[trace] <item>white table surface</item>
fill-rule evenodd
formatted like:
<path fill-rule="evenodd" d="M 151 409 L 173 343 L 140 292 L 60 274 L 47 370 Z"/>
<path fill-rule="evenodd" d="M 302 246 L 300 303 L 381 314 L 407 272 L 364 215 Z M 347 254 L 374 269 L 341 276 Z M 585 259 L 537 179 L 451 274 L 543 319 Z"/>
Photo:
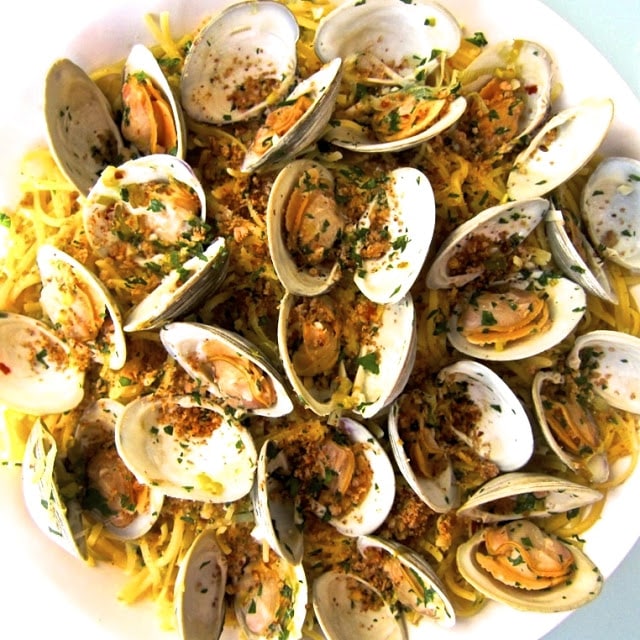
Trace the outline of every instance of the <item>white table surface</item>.
<path fill-rule="evenodd" d="M 542 0 L 546 4 L 584 35 L 608 60 L 640 99 L 640 2 L 636 0 Z M 616 570 L 607 580 L 599 597 L 595 600 L 572 614 L 556 628 L 545 636 L 543 640 L 600 640 L 604 638 L 614 638 L 618 640 L 628 640 L 640 638 L 640 543 L 636 542 L 633 548 Z M 629 516 L 638 519 L 640 515 L 636 513 Z"/>

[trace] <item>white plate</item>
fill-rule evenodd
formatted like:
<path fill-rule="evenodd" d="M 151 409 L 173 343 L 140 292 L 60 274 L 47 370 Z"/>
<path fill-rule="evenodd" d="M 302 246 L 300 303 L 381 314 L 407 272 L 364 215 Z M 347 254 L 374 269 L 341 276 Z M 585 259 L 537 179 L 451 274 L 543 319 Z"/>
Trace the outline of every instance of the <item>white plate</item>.
<path fill-rule="evenodd" d="M 44 73 L 55 57 L 66 54 L 87 69 L 125 56 L 135 41 L 151 42 L 142 18 L 143 12 L 170 9 L 174 34 L 192 27 L 216 5 L 216 0 L 114 0 L 100 4 L 65 0 L 43 4 L 35 0 L 20 0 L 0 23 L 0 36 L 4 65 L 0 120 L 3 124 L 0 142 L 0 203 L 6 204 L 16 200 L 17 162 L 30 143 L 42 141 L 41 92 Z M 119 571 L 107 568 L 93 569 L 76 562 L 52 544 L 33 526 L 24 508 L 19 487 L 19 469 L 4 466 L 0 468 L 0 547 L 3 551 L 3 565 L 0 580 L 1 619 L 2 631 L 17 630 L 16 637 L 117 639 L 174 640 L 178 635 L 159 630 L 151 605 L 128 607 L 117 601 L 116 594 L 124 579 Z M 491 41 L 511 37 L 535 39 L 549 49 L 557 61 L 564 90 L 561 106 L 567 106 L 591 95 L 609 95 L 616 100 L 616 119 L 602 149 L 604 153 L 640 157 L 640 103 L 608 63 L 583 37 L 537 0 L 447 0 L 447 7 L 472 31 L 483 31 Z M 640 523 L 635 515 L 640 487 L 640 470 L 621 488 L 610 494 L 602 519 L 588 532 L 586 550 L 608 577 L 640 536 Z M 560 622 L 566 614 L 528 614 L 491 604 L 477 617 L 458 623 L 452 630 L 429 629 L 429 638 L 490 637 L 494 640 L 512 640 L 515 629 L 520 640 L 537 640 Z"/>

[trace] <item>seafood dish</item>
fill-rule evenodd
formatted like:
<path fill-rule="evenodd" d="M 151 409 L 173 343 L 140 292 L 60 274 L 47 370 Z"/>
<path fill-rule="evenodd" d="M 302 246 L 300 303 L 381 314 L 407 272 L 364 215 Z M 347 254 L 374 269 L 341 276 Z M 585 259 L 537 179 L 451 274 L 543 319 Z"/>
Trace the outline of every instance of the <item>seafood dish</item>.
<path fill-rule="evenodd" d="M 40 535 L 80 566 L 118 571 L 116 600 L 153 606 L 156 628 L 183 640 L 210 638 L 366 640 L 446 637 L 497 608 L 522 616 L 566 615 L 599 597 L 607 572 L 591 554 L 590 535 L 615 495 L 635 476 L 640 447 L 640 228 L 640 151 L 611 143 L 619 104 L 596 87 L 572 103 L 563 94 L 563 70 L 548 44 L 514 32 L 504 39 L 480 31 L 445 3 L 429 0 L 244 0 L 207 9 L 178 34 L 172 10 L 144 16 L 153 39 L 131 43 L 122 57 L 92 68 L 69 56 L 52 60 L 42 81 L 44 143 L 24 153 L 20 199 L 0 212 L 0 455 L 20 471 L 21 499 Z"/>

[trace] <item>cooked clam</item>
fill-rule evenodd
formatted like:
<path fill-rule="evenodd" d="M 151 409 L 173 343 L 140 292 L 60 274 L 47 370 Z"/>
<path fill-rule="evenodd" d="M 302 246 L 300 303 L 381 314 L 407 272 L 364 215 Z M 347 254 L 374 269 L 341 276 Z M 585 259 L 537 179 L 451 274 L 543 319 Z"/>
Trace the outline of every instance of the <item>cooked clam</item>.
<path fill-rule="evenodd" d="M 310 298 L 299 298 L 287 293 L 281 301 L 278 324 L 278 342 L 286 375 L 294 389 L 305 403 L 318 415 L 327 415 L 336 409 L 350 409 L 365 418 L 374 416 L 391 403 L 403 389 L 415 357 L 416 341 L 414 308 L 410 294 L 394 304 L 380 305 L 355 299 L 354 304 L 364 304 L 371 322 L 366 327 L 367 335 L 357 337 L 357 351 L 347 353 L 343 350 L 345 314 L 348 309 L 341 309 L 338 303 L 326 294 Z"/>
<path fill-rule="evenodd" d="M 52 329 L 43 323 L 33 318 L 13 313 L 0 312 L 0 402 L 9 407 L 29 415 L 40 415 L 65 412 L 75 408 L 84 398 L 85 363 L 77 359 L 67 343 L 60 339 Z"/>
<path fill-rule="evenodd" d="M 269 164 L 286 162 L 305 150 L 321 137 L 332 115 L 340 83 L 342 61 L 338 58 L 326 64 L 316 72 L 299 83 L 281 104 L 276 104 L 274 109 L 269 112 L 248 148 L 240 170 L 246 173 L 257 171 Z"/>
<path fill-rule="evenodd" d="M 122 95 L 123 113 L 121 128 L 123 137 L 132 144 L 139 153 L 143 155 L 166 153 L 183 158 L 186 152 L 186 127 L 182 110 L 160 66 L 151 51 L 142 44 L 134 44 L 125 62 L 123 73 Z"/>
<path fill-rule="evenodd" d="M 108 100 L 91 78 L 77 64 L 66 58 L 55 62 L 48 72 L 45 83 L 44 111 L 50 149 L 58 165 L 63 173 L 82 195 L 87 195 L 107 165 L 121 163 L 127 155 L 124 143 Z"/>
<path fill-rule="evenodd" d="M 126 343 L 123 331 L 121 313 L 113 297 L 96 275 L 67 253 L 55 247 L 46 244 L 39 247 L 36 258 L 42 281 L 40 300 L 43 309 L 58 333 L 67 340 L 88 346 L 94 358 L 99 362 L 106 361 L 111 369 L 117 370 L 124 366 L 126 358 Z"/>
<path fill-rule="evenodd" d="M 632 158 L 611 157 L 601 161 L 589 178 L 583 189 L 582 196 L 582 214 L 592 241 L 605 258 L 636 272 L 640 271 L 640 245 L 638 241 L 638 232 L 637 213 L 640 208 L 640 161 Z"/>
<path fill-rule="evenodd" d="M 597 502 L 603 498 L 603 493 L 581 484 L 561 479 L 554 476 L 530 472 L 509 472 L 496 477 L 485 483 L 456 510 L 459 515 L 489 523 L 528 518 L 548 517 L 553 514 L 567 512 Z"/>
<path fill-rule="evenodd" d="M 293 405 L 277 371 L 258 348 L 238 334 L 218 327 L 188 322 L 174 322 L 162 327 L 160 337 L 166 349 L 198 384 L 205 390 L 229 408 L 265 416 L 276 417 L 288 414 L 293 409 Z"/>
<path fill-rule="evenodd" d="M 602 588 L 603 578 L 599 570 L 580 548 L 545 532 L 529 520 L 524 519 L 502 525 L 484 527 L 458 548 L 457 555 L 458 568 L 465 579 L 475 588 L 489 598 L 521 610 L 544 612 L 568 611 L 579 607 L 595 598 Z"/>
<path fill-rule="evenodd" d="M 220 125 L 256 117 L 270 105 L 276 104 L 285 97 L 294 81 L 297 61 L 296 50 L 299 28 L 291 11 L 281 3 L 269 0 L 258 2 L 251 0 L 237 3 L 218 12 L 197 34 L 185 60 L 181 85 L 181 102 L 186 114 L 194 120 Z"/>
<path fill-rule="evenodd" d="M 143 396 L 127 404 L 116 426 L 116 444 L 118 452 L 127 466 L 141 483 L 159 488 L 168 496 L 189 500 L 216 503 L 234 501 L 248 494 L 254 481 L 257 454 L 252 437 L 246 429 L 227 415 L 222 407 L 191 396 L 168 397 Z"/>
<path fill-rule="evenodd" d="M 532 139 L 528 146 L 518 155 L 514 162 L 514 166 L 508 176 L 507 191 L 510 198 L 515 200 L 532 198 L 544 195 L 567 180 L 586 164 L 600 146 L 610 127 L 613 117 L 614 108 L 612 99 L 606 98 L 591 98 L 583 101 L 577 105 L 560 111 L 545 123 Z"/>

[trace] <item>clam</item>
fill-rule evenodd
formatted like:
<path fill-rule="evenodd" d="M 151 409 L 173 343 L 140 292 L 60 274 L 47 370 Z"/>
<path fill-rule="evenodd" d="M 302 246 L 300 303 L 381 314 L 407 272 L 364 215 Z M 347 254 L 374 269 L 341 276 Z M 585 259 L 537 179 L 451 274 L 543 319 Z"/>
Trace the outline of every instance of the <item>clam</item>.
<path fill-rule="evenodd" d="M 397 600 L 408 626 L 414 624 L 419 625 L 427 619 L 446 628 L 452 627 L 456 621 L 456 614 L 440 579 L 425 559 L 412 549 L 400 543 L 371 535 L 358 537 L 357 549 L 366 560 L 372 557 L 372 562 L 379 563 L 383 571 L 391 580 Z"/>
<path fill-rule="evenodd" d="M 593 244 L 604 257 L 634 272 L 640 272 L 640 246 L 638 242 L 638 232 L 637 213 L 640 207 L 640 161 L 632 158 L 610 157 L 600 162 L 589 178 L 582 191 L 582 213 L 588 232 Z"/>
<path fill-rule="evenodd" d="M 518 39 L 501 41 L 487 46 L 460 74 L 461 92 L 468 100 L 468 110 L 484 146 L 482 154 L 505 153 L 526 136 L 531 134 L 543 121 L 549 111 L 554 71 L 554 63 L 548 51 L 536 42 Z"/>
<path fill-rule="evenodd" d="M 77 499 L 63 500 L 57 481 L 58 446 L 55 440 L 39 418 L 34 424 L 27 440 L 22 466 L 22 488 L 26 507 L 33 520 L 42 532 L 67 552 L 76 558 L 88 559 L 84 524 L 82 520 L 82 510 Z"/>
<path fill-rule="evenodd" d="M 606 98 L 589 98 L 574 106 L 565 109 L 557 113 L 544 124 L 532 139 L 528 146 L 517 156 L 507 181 L 507 193 L 512 200 L 534 198 L 548 193 L 571 177 L 585 165 L 600 146 L 610 127 L 613 117 L 614 108 L 612 99 Z"/>
<path fill-rule="evenodd" d="M 554 476 L 531 472 L 511 472 L 502 474 L 486 482 L 465 501 L 457 510 L 458 515 L 489 523 L 528 518 L 543 518 L 558 513 L 564 513 L 597 502 L 603 498 L 603 493 L 581 484 L 558 478 Z"/>
<path fill-rule="evenodd" d="M 31 415 L 39 415 L 65 412 L 75 408 L 84 399 L 84 364 L 76 359 L 68 344 L 59 337 L 45 324 L 33 318 L 14 313 L 0 312 L 0 374 L 2 382 L 0 386 L 0 402 L 20 412 Z"/>
<path fill-rule="evenodd" d="M 241 498 L 249 493 L 254 480 L 257 453 L 252 437 L 246 429 L 227 415 L 222 407 L 191 396 L 163 396 L 141 396 L 127 405 L 116 425 L 116 444 L 118 452 L 126 465 L 141 483 L 159 488 L 169 497 L 213 503 L 230 502 Z"/>
<path fill-rule="evenodd" d="M 204 390 L 230 409 L 271 417 L 283 416 L 291 412 L 293 405 L 277 371 L 258 348 L 240 335 L 220 327 L 191 322 L 173 322 L 164 326 L 159 333 L 162 342 L 169 353 Z"/>
<path fill-rule="evenodd" d="M 106 361 L 110 369 L 117 370 L 124 366 L 126 359 L 126 342 L 124 336 L 120 310 L 110 293 L 96 275 L 67 253 L 51 245 L 44 244 L 39 247 L 36 258 L 42 281 L 40 300 L 43 309 L 58 333 L 67 340 L 87 345 L 90 349 L 94 358 L 100 362 Z"/>
<path fill-rule="evenodd" d="M 355 66 L 358 81 L 373 84 L 389 83 L 395 85 L 411 84 L 438 66 L 437 54 L 452 55 L 460 47 L 461 29 L 455 17 L 441 5 L 435 2 L 423 2 L 408 3 L 403 1 L 371 0 L 364 2 L 351 0 L 341 4 L 320 20 L 314 40 L 314 49 L 320 60 L 325 62 L 339 56 Z"/>
<path fill-rule="evenodd" d="M 291 497 L 286 481 L 291 478 L 292 470 L 286 454 L 273 440 L 267 439 L 262 446 L 258 458 L 256 479 L 252 492 L 252 498 L 256 523 L 252 536 L 259 540 L 265 540 L 278 555 L 293 564 L 301 563 L 303 552 L 302 517 L 300 511 L 299 497 Z"/>
<path fill-rule="evenodd" d="M 227 272 L 229 253 L 224 238 L 220 237 L 210 244 L 204 252 L 189 259 L 180 267 L 169 272 L 162 280 L 158 286 L 129 311 L 125 319 L 124 331 L 137 331 L 156 328 L 195 309 L 222 284 Z"/>
<path fill-rule="evenodd" d="M 345 224 L 335 198 L 335 181 L 332 172 L 318 162 L 300 158 L 290 163 L 279 172 L 273 184 L 269 197 L 266 216 L 269 250 L 276 273 L 286 290 L 295 295 L 320 295 L 330 288 L 339 278 L 341 273 L 338 257 L 338 248 Z"/>
<path fill-rule="evenodd" d="M 416 341 L 415 314 L 413 303 L 409 294 L 394 304 L 379 305 L 356 298 L 354 304 L 367 306 L 367 316 L 371 320 L 357 339 L 357 353 L 345 354 L 342 348 L 347 309 L 340 309 L 339 304 L 326 294 L 311 298 L 299 298 L 286 292 L 281 302 L 278 323 L 278 343 L 286 375 L 297 394 L 310 409 L 319 415 L 328 415 L 334 410 L 349 409 L 364 418 L 373 417 L 391 403 L 404 388 L 415 357 Z"/>
<path fill-rule="evenodd" d="M 182 640 L 199 640 L 206 638 L 217 640 L 221 635 L 226 611 L 225 590 L 227 579 L 227 560 L 218 543 L 215 531 L 211 529 L 204 529 L 194 540 L 181 561 L 174 585 L 174 605 L 179 634 Z"/>
<path fill-rule="evenodd" d="M 454 348 L 465 355 L 481 359 L 494 361 L 517 360 L 538 354 L 558 344 L 576 327 L 586 310 L 586 294 L 584 289 L 569 279 L 539 271 L 528 274 L 519 274 L 500 284 L 477 290 L 464 292 L 450 318 L 447 337 Z"/>
<path fill-rule="evenodd" d="M 429 179 L 419 170 L 409 167 L 403 167 L 391 171 L 384 185 L 384 192 L 369 207 L 357 223 L 356 234 L 360 240 L 356 243 L 355 252 L 363 257 L 354 274 L 354 281 L 359 290 L 370 300 L 382 304 L 394 304 L 405 298 L 420 273 L 430 247 L 435 225 L 435 199 Z M 376 252 L 367 249 L 367 235 L 381 225 L 387 238 L 389 244 Z M 384 222 L 380 221 L 381 209 Z"/>
<path fill-rule="evenodd" d="M 531 425 L 522 403 L 498 375 L 485 365 L 471 360 L 460 360 L 438 371 L 436 378 L 434 405 L 430 411 L 428 402 L 425 408 L 409 406 L 398 400 L 390 412 L 388 426 L 390 443 L 398 468 L 418 496 L 436 512 L 446 512 L 458 506 L 460 499 L 455 467 L 446 451 L 444 436 L 463 443 L 478 456 L 494 465 L 498 471 L 506 472 L 521 468 L 527 463 L 533 452 L 533 434 Z M 429 428 L 437 423 L 438 435 Z M 405 417 L 403 412 L 405 405 L 411 409 Z M 414 411 L 419 414 L 415 425 Z"/>
<path fill-rule="evenodd" d="M 183 158 L 186 152 L 186 127 L 182 110 L 160 66 L 151 51 L 142 44 L 134 44 L 125 62 L 123 73 L 123 82 L 121 91 L 123 108 L 121 127 L 122 136 L 133 145 L 139 154 L 144 155 L 166 153 Z"/>
<path fill-rule="evenodd" d="M 270 105 L 277 104 L 285 97 L 294 81 L 297 61 L 296 46 L 299 30 L 295 17 L 287 7 L 273 0 L 251 1 L 237 3 L 218 12 L 197 34 L 184 62 L 181 85 L 181 103 L 186 115 L 197 121 L 220 125 L 256 117 Z"/>
<path fill-rule="evenodd" d="M 275 104 L 249 145 L 240 170 L 245 173 L 255 172 L 269 165 L 286 162 L 305 150 L 321 137 L 332 115 L 340 83 L 342 60 L 337 58 L 325 64 L 317 71 L 300 82 L 284 100 L 282 104 Z"/>
<path fill-rule="evenodd" d="M 322 441 L 318 454 L 318 459 L 325 469 L 325 475 L 331 479 L 327 492 L 310 498 L 311 506 L 316 515 L 330 524 L 345 536 L 354 537 L 371 533 L 381 525 L 391 510 L 395 494 L 395 478 L 391 461 L 380 443 L 363 424 L 349 418 L 341 417 L 336 428 L 337 436 Z M 356 490 L 361 490 L 364 483 L 359 473 L 367 477 L 366 488 L 357 501 L 350 498 L 351 503 L 346 510 L 342 509 L 338 512 L 334 502 L 344 496 L 350 497 L 349 489 L 352 483 L 356 484 Z"/>
<path fill-rule="evenodd" d="M 406 640 L 407 634 L 404 620 L 399 618 L 375 587 L 356 575 L 335 570 L 324 573 L 313 581 L 313 606 L 316 618 L 325 636 L 334 640 L 377 640 L 381 638 L 388 640 Z"/>
<path fill-rule="evenodd" d="M 516 253 L 518 248 L 544 218 L 550 203 L 543 198 L 533 198 L 528 200 L 509 202 L 485 209 L 452 231 L 442 244 L 433 260 L 426 277 L 426 286 L 433 289 L 457 287 L 461 287 L 482 276 L 490 276 L 493 272 L 500 274 L 511 265 L 511 259 Z"/>
<path fill-rule="evenodd" d="M 78 472 L 83 489 L 79 497 L 82 508 L 96 520 L 103 523 L 106 530 L 113 536 L 120 539 L 135 539 L 147 532 L 157 520 L 164 500 L 164 494 L 157 488 L 140 484 L 135 479 L 118 454 L 115 444 L 115 426 L 124 411 L 124 405 L 107 398 L 102 398 L 88 406 L 79 417 L 75 433 L 75 442 L 68 454 L 70 467 Z"/>
<path fill-rule="evenodd" d="M 57 60 L 48 71 L 45 82 L 44 109 L 49 147 L 61 171 L 82 195 L 87 195 L 106 166 L 121 163 L 127 154 L 124 143 L 107 98 L 83 69 L 69 59 Z"/>
<path fill-rule="evenodd" d="M 555 260 L 565 276 L 571 279 L 584 288 L 586 292 L 612 303 L 617 304 L 617 297 L 607 273 L 605 264 L 579 227 L 572 224 L 571 220 L 566 218 L 561 211 L 551 207 L 545 216 L 545 226 L 548 242 Z"/>
<path fill-rule="evenodd" d="M 299 639 L 303 636 L 302 628 L 306 615 L 306 609 L 308 598 L 308 589 L 306 575 L 302 564 L 293 564 L 272 553 L 266 562 L 262 557 L 250 559 L 243 569 L 237 583 L 234 606 L 236 616 L 244 636 L 251 640 L 279 640 L 283 638 Z"/>
<path fill-rule="evenodd" d="M 583 605 L 596 597 L 602 588 L 603 576 L 587 555 L 577 546 L 545 532 L 529 520 L 524 519 L 501 525 L 486 526 L 457 548 L 457 562 L 460 573 L 473 587 L 489 598 L 521 610 L 543 612 L 569 611 Z"/>

